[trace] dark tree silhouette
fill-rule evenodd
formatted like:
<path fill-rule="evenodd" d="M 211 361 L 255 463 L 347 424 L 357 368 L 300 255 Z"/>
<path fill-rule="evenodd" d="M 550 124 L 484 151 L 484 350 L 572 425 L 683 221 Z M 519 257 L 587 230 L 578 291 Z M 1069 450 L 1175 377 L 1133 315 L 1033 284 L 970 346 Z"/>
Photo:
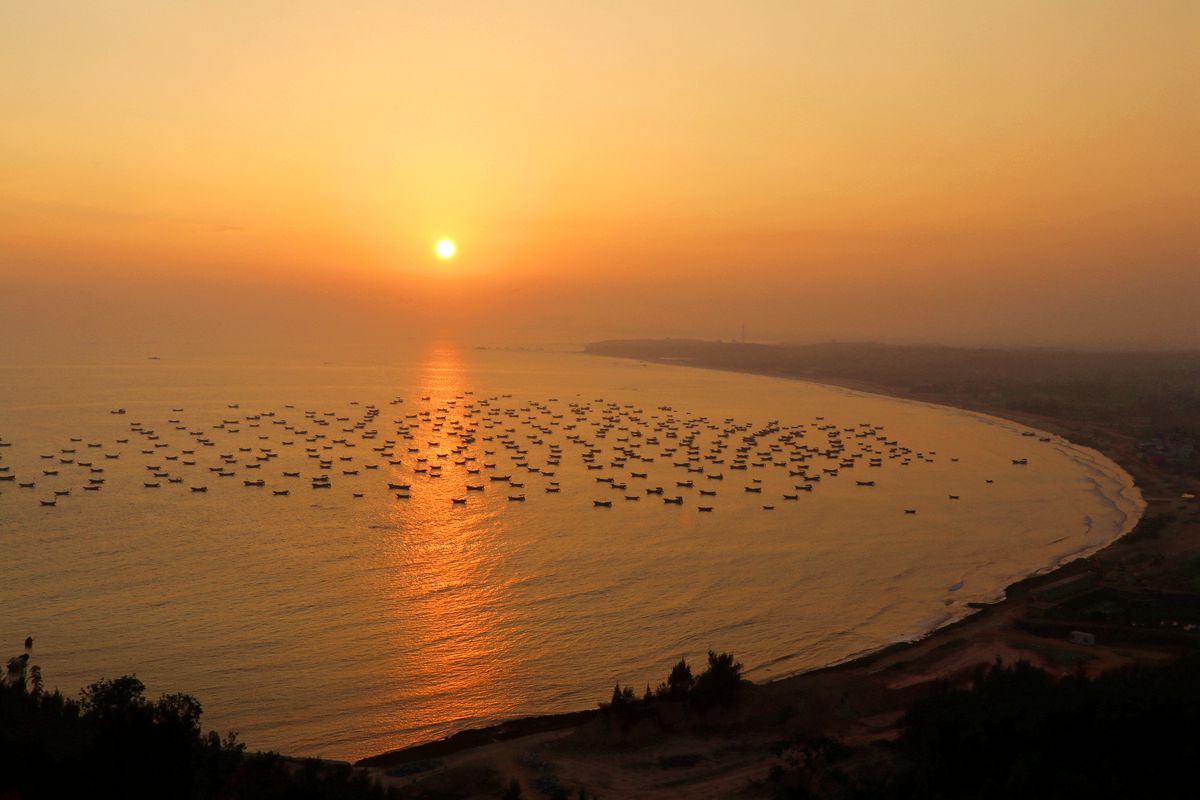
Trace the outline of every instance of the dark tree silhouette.
<path fill-rule="evenodd" d="M 708 653 L 708 668 L 696 678 L 692 694 L 694 701 L 699 708 L 705 709 L 716 703 L 724 708 L 733 705 L 740 687 L 743 664 L 735 661 L 733 655 L 728 653 L 718 654 L 710 649 Z"/>

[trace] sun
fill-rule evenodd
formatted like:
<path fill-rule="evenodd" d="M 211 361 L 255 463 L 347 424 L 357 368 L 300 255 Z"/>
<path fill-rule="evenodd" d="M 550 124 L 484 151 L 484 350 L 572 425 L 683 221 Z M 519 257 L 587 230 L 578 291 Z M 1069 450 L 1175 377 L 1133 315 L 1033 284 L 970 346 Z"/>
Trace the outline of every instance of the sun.
<path fill-rule="evenodd" d="M 453 257 L 457 249 L 455 243 L 449 239 L 442 239 L 437 242 L 435 246 L 435 251 L 438 257 L 444 260 L 447 260 Z"/>

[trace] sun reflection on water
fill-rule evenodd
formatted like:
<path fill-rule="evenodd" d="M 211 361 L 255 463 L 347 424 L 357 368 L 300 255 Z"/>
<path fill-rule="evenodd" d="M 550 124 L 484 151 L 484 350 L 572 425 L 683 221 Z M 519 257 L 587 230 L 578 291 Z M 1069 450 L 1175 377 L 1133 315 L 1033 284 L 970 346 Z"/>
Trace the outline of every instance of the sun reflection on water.
<path fill-rule="evenodd" d="M 443 724 L 448 720 L 475 720 L 499 717 L 520 706 L 521 699 L 496 692 L 495 684 L 506 683 L 514 664 L 513 650 L 521 639 L 502 603 L 509 583 L 498 568 L 506 552 L 505 529 L 500 513 L 505 499 L 501 492 L 467 492 L 466 483 L 485 483 L 487 476 L 470 474 L 484 461 L 481 447 L 470 439 L 483 414 L 466 383 L 461 356 L 456 346 L 442 343 L 431 346 L 424 356 L 418 401 L 402 411 L 406 422 L 431 419 L 433 431 L 414 432 L 396 442 L 389 482 L 412 485 L 407 499 L 393 498 L 386 513 L 395 533 L 394 544 L 386 550 L 387 590 L 397 629 L 409 640 L 396 643 L 390 663 L 396 723 L 405 727 Z M 428 709 L 427 719 L 413 719 L 415 708 Z M 452 503 L 453 498 L 466 499 L 466 504 Z"/>

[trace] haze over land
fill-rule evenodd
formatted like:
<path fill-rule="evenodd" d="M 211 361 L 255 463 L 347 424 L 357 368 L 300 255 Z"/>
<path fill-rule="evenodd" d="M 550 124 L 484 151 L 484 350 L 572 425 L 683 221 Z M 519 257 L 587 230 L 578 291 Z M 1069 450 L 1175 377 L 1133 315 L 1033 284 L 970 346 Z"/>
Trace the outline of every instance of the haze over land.
<path fill-rule="evenodd" d="M 869 339 L 878 341 L 1171 348 L 1200 346 L 1194 307 L 1200 298 L 1200 89 L 1200 7 L 1191 2 L 1113 3 L 608 3 L 591 8 L 559 3 L 475 4 L 292 3 L 285 12 L 267 5 L 43 2 L 0 8 L 0 334 L 16 358 L 94 350 L 207 354 L 239 351 L 336 353 L 344 343 L 454 334 L 473 342 L 576 342 L 609 337 L 691 336 L 769 340 Z M 437 261 L 432 244 L 443 236 L 459 243 L 452 262 Z"/>

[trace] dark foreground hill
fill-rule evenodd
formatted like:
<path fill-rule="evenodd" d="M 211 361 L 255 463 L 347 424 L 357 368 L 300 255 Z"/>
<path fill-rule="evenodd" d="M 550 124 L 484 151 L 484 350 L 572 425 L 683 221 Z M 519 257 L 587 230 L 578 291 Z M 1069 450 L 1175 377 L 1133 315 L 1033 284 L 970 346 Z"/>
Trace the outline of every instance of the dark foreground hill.
<path fill-rule="evenodd" d="M 7 672 L 0 684 L 0 797 L 4 800 L 36 800 L 42 798 L 146 798 L 279 800 L 290 798 L 362 800 L 392 796 L 362 773 L 346 764 L 284 758 L 274 753 L 248 753 L 233 733 L 224 737 L 201 730 L 201 703 L 187 694 L 164 695 L 154 702 L 146 698 L 143 683 L 134 676 L 99 681 L 82 690 L 78 700 L 43 690 L 41 673 L 26 653 L 8 660 Z"/>

